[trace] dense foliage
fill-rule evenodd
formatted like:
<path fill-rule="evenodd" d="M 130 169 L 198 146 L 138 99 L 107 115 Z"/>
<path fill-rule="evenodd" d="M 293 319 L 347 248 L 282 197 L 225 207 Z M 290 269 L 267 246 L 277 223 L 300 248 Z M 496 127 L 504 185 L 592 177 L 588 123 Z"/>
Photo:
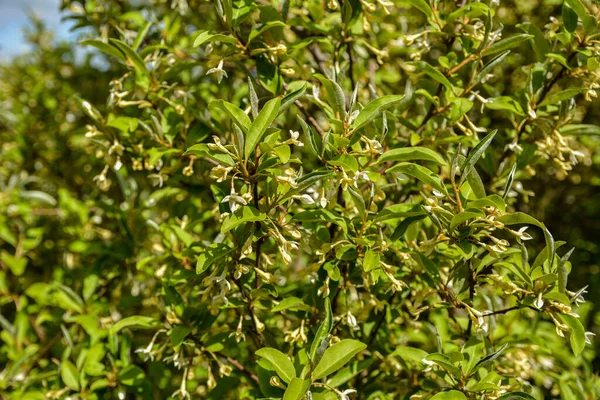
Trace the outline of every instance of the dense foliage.
<path fill-rule="evenodd" d="M 28 35 L 36 50 L 0 67 L 0 369 L 0 392 L 9 399 L 79 398 L 84 399 L 141 398 L 266 399 L 597 399 L 600 393 L 595 350 L 590 346 L 594 323 L 583 280 L 568 280 L 578 268 L 573 244 L 556 239 L 535 211 L 544 205 L 533 196 L 553 189 L 595 186 L 597 91 L 600 86 L 599 5 L 585 0 L 503 1 L 371 0 L 214 0 L 63 0 L 63 11 L 82 39 L 76 48 L 54 44 L 39 23 Z M 577 219 L 599 214 L 591 205 L 572 213 Z M 578 237 L 592 255 L 600 252 Z M 576 168 L 579 161 L 588 166 L 586 174 Z"/>

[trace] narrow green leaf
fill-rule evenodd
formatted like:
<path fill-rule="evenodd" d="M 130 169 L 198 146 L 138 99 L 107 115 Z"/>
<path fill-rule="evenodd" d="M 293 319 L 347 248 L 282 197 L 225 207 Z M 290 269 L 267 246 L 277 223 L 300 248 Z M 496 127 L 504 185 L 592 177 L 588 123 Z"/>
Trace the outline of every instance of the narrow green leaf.
<path fill-rule="evenodd" d="M 223 243 L 214 243 L 205 249 L 198 257 L 196 268 L 196 273 L 200 274 L 206 271 L 212 264 L 217 263 L 225 257 L 229 255 L 234 249 Z"/>
<path fill-rule="evenodd" d="M 576 248 L 573 248 L 567 252 L 564 256 L 560 258 L 558 265 L 558 287 L 560 293 L 565 293 L 567 285 L 568 275 L 566 264 L 571 255 Z"/>
<path fill-rule="evenodd" d="M 401 101 L 404 95 L 386 95 L 388 96 L 383 96 L 376 99 L 371 102 L 361 110 L 353 122 L 352 129 L 355 130 L 359 129 L 367 124 L 382 113 L 386 109 Z"/>
<path fill-rule="evenodd" d="M 304 302 L 300 299 L 296 297 L 292 296 L 284 298 L 277 306 L 276 306 L 271 309 L 272 312 L 276 312 L 283 311 L 285 310 L 294 308 L 295 309 L 302 308 L 306 308 L 306 306 Z"/>
<path fill-rule="evenodd" d="M 433 12 L 429 4 L 424 0 L 407 0 L 407 2 L 425 14 L 428 19 L 433 19 L 434 17 Z"/>
<path fill-rule="evenodd" d="M 436 152 L 428 148 L 416 146 L 414 147 L 408 147 L 393 149 L 386 152 L 380 156 L 378 163 L 393 161 L 409 161 L 418 160 L 429 161 L 440 164 L 445 165 L 446 161 Z"/>
<path fill-rule="evenodd" d="M 445 75 L 428 63 L 424 61 L 418 61 L 411 63 L 416 67 L 418 71 L 423 72 L 433 79 L 445 86 L 448 90 L 453 91 L 453 87 L 451 83 Z"/>
<path fill-rule="evenodd" d="M 268 128 L 275 119 L 279 110 L 281 103 L 281 99 L 277 97 L 268 101 L 263 107 L 263 108 L 257 117 L 252 123 L 248 130 L 248 134 L 246 138 L 245 149 L 245 157 L 248 159 L 262 138 Z"/>
<path fill-rule="evenodd" d="M 333 317 L 330 299 L 327 297 L 324 302 L 324 319 L 316 332 L 315 337 L 311 345 L 310 354 L 309 353 L 310 358 L 315 365 L 318 361 L 323 353 L 318 354 L 321 346 L 324 342 L 331 331 L 333 324 Z"/>
<path fill-rule="evenodd" d="M 146 68 L 144 61 L 141 58 L 133 49 L 123 42 L 119 40 L 115 39 L 109 39 L 110 43 L 112 44 L 124 53 L 128 61 L 132 65 L 136 72 L 136 82 L 141 86 L 148 90 L 150 81 L 150 74 Z"/>
<path fill-rule="evenodd" d="M 510 393 L 507 393 L 497 398 L 496 400 L 536 400 L 534 397 L 526 393 L 522 392 L 514 392 Z"/>
<path fill-rule="evenodd" d="M 487 56 L 499 53 L 513 48 L 518 46 L 525 41 L 534 37 L 530 34 L 517 34 L 510 37 L 501 40 L 494 43 L 489 47 L 485 49 L 482 53 L 483 56 Z"/>
<path fill-rule="evenodd" d="M 296 377 L 294 365 L 286 355 L 276 349 L 267 347 L 264 347 L 255 352 L 256 355 L 266 359 L 272 364 L 275 370 L 279 377 L 287 383 L 290 383 Z"/>
<path fill-rule="evenodd" d="M 303 96 L 306 90 L 307 86 L 306 82 L 301 88 L 290 93 L 284 96 L 281 102 L 281 106 L 279 110 L 279 114 L 280 114 L 289 107 L 297 100 Z"/>
<path fill-rule="evenodd" d="M 390 238 L 392 242 L 401 239 L 405 233 L 412 223 L 419 221 L 425 218 L 428 215 L 418 215 L 416 216 L 410 216 L 404 219 L 395 229 Z"/>
<path fill-rule="evenodd" d="M 343 90 L 338 83 L 320 74 L 313 75 L 320 81 L 325 89 L 326 94 L 329 101 L 329 105 L 333 108 L 334 116 L 335 118 L 343 120 L 346 118 L 347 113 L 345 96 Z"/>
<path fill-rule="evenodd" d="M 379 267 L 380 263 L 380 258 L 379 254 L 374 252 L 370 249 L 368 249 L 365 253 L 365 255 L 363 261 L 363 268 L 365 272 L 369 272 L 369 271 L 378 267 Z"/>
<path fill-rule="evenodd" d="M 600 126 L 593 125 L 589 124 L 572 124 L 570 125 L 566 125 L 559 129 L 559 132 L 564 135 L 584 136 L 591 135 L 600 135 Z"/>
<path fill-rule="evenodd" d="M 297 186 L 289 191 L 281 198 L 280 203 L 292 196 L 300 194 L 305 190 L 319 181 L 323 179 L 332 175 L 333 171 L 330 170 L 320 171 L 317 170 L 303 176 L 296 182 Z"/>
<path fill-rule="evenodd" d="M 585 329 L 582 324 L 579 318 L 566 314 L 560 314 L 560 317 L 565 324 L 570 328 L 570 333 L 569 338 L 573 353 L 576 357 L 579 356 L 585 347 L 585 342 L 586 338 L 585 333 Z"/>
<path fill-rule="evenodd" d="M 311 380 L 303 380 L 299 378 L 293 378 L 287 388 L 283 396 L 283 400 L 299 400 L 303 399 L 306 393 L 311 385 Z"/>
<path fill-rule="evenodd" d="M 89 45 L 95 47 L 105 53 L 116 58 L 125 64 L 127 60 L 126 58 L 121 51 L 120 51 L 115 47 L 105 42 L 98 39 L 91 39 L 89 40 L 82 40 L 80 43 L 83 45 Z"/>
<path fill-rule="evenodd" d="M 253 207 L 249 206 L 243 206 L 232 214 L 226 217 L 221 227 L 221 233 L 225 233 L 235 228 L 243 223 L 252 222 L 262 221 L 266 218 L 265 214 L 260 212 Z"/>
<path fill-rule="evenodd" d="M 449 231 L 452 232 L 460 225 L 465 222 L 476 218 L 485 216 L 484 212 L 478 211 L 472 211 L 468 210 L 459 213 L 453 216 L 451 220 L 450 225 Z"/>
<path fill-rule="evenodd" d="M 511 188 L 514 180 L 514 176 L 516 172 L 517 167 L 517 163 L 515 163 L 512 168 L 508 175 L 502 198 L 505 200 Z"/>
<path fill-rule="evenodd" d="M 145 38 L 151 27 L 153 23 L 152 21 L 148 21 L 144 26 L 138 33 L 133 43 L 132 48 L 135 51 L 137 51 Z"/>
<path fill-rule="evenodd" d="M 441 392 L 433 396 L 430 400 L 467 400 L 467 398 L 465 394 L 459 391 L 455 390 L 451 390 L 446 392 Z"/>
<path fill-rule="evenodd" d="M 195 41 L 194 39 L 193 47 L 197 47 L 203 44 L 208 41 L 215 41 L 223 43 L 231 44 L 235 45 L 238 41 L 235 37 L 221 34 L 212 34 L 207 31 L 204 31 L 197 35 Z"/>
<path fill-rule="evenodd" d="M 547 96 L 540 104 L 540 106 L 550 105 L 555 104 L 561 101 L 569 100 L 573 98 L 585 90 L 584 88 L 567 88 L 569 89 L 562 90 L 554 94 Z"/>
<path fill-rule="evenodd" d="M 248 82 L 249 94 L 251 106 L 251 110 L 253 118 L 255 120 L 258 115 L 259 111 L 258 106 L 259 106 L 259 102 L 258 97 L 254 88 L 251 77 L 248 77 Z"/>
<path fill-rule="evenodd" d="M 472 84 L 470 85 L 474 86 L 480 82 L 490 73 L 491 73 L 492 69 L 502 62 L 505 57 L 511 52 L 508 50 L 498 55 L 486 64 L 478 73 L 473 80 Z"/>
<path fill-rule="evenodd" d="M 247 133 L 249 129 L 252 124 L 252 122 L 246 113 L 241 109 L 237 106 L 231 103 L 227 102 L 223 100 L 214 100 L 209 103 L 209 109 L 213 108 L 217 108 L 223 111 L 241 128 L 244 133 Z"/>
<path fill-rule="evenodd" d="M 80 389 L 79 377 L 79 373 L 75 365 L 69 360 L 65 360 L 61 365 L 61 378 L 67 387 L 71 388 L 72 390 L 79 391 Z"/>
<path fill-rule="evenodd" d="M 535 25 L 530 23 L 517 24 L 517 27 L 521 29 L 527 33 L 533 35 L 533 37 L 531 40 L 533 48 L 539 61 L 544 61 L 547 53 L 551 52 L 551 47 L 543 32 Z"/>
<path fill-rule="evenodd" d="M 148 329 L 157 327 L 159 324 L 154 318 L 146 316 L 141 316 L 137 315 L 124 318 L 120 320 L 110 327 L 110 333 L 113 334 L 117 333 L 123 329 L 127 328 L 132 329 Z"/>
<path fill-rule="evenodd" d="M 366 348 L 366 344 L 360 342 L 352 339 L 346 339 L 337 343 L 330 347 L 324 352 L 323 356 L 313 372 L 312 377 L 314 379 L 320 379 L 336 371 L 342 367 L 357 354 Z"/>
<path fill-rule="evenodd" d="M 578 17 L 576 12 L 569 6 L 567 2 L 564 2 L 562 6 L 561 15 L 562 13 L 564 27 L 568 32 L 572 33 L 576 30 L 578 21 Z"/>
<path fill-rule="evenodd" d="M 461 174 L 461 178 L 459 182 L 459 187 L 471 172 L 479 159 L 483 154 L 487 148 L 491 143 L 497 132 L 497 130 L 494 130 L 482 139 L 469 153 L 467 157 Z"/>
<path fill-rule="evenodd" d="M 411 176 L 432 187 L 438 190 L 443 193 L 447 194 L 447 189 L 437 175 L 430 170 L 425 167 L 416 164 L 410 163 L 400 163 L 386 170 L 386 172 L 400 172 L 407 175 Z"/>
<path fill-rule="evenodd" d="M 529 215 L 522 212 L 516 212 L 514 213 L 506 214 L 498 218 L 498 221 L 506 225 L 523 224 L 527 224 L 536 226 L 540 228 L 543 232 L 545 237 L 546 245 L 547 249 L 549 249 L 550 253 L 548 257 L 549 264 L 552 265 L 554 259 L 555 251 L 555 245 L 554 240 L 552 236 L 548 230 L 545 225 Z"/>

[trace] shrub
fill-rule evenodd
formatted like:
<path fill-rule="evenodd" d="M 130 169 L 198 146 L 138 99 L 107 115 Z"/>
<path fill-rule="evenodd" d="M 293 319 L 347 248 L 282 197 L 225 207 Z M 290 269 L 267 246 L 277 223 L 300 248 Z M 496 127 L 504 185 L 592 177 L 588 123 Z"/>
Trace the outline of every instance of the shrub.
<path fill-rule="evenodd" d="M 85 31 L 81 45 L 100 51 L 77 64 L 68 48 L 50 48 L 42 31 L 35 33 L 36 58 L 24 57 L 2 68 L 3 145 L 0 204 L 2 335 L 0 387 L 10 399 L 83 398 L 382 399 L 593 399 L 600 384 L 590 365 L 595 351 L 584 347 L 592 335 L 581 323 L 589 308 L 579 307 L 586 290 L 568 283 L 570 254 L 541 221 L 527 213 L 530 180 L 539 174 L 563 177 L 591 153 L 577 137 L 600 133 L 588 111 L 599 85 L 598 6 L 581 0 L 512 2 L 346 0 L 318 1 L 184 0 L 140 2 L 63 0 L 64 13 Z"/>

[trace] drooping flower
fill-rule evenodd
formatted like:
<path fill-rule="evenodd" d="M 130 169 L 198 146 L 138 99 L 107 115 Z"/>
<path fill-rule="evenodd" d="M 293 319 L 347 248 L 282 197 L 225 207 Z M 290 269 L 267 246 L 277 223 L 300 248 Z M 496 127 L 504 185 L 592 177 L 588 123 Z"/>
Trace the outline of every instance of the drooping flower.
<path fill-rule="evenodd" d="M 212 74 L 216 74 L 218 83 L 220 84 L 223 78 L 224 77 L 228 77 L 228 76 L 225 70 L 223 70 L 223 59 L 221 59 L 217 67 L 209 69 L 206 73 L 206 75 Z"/>

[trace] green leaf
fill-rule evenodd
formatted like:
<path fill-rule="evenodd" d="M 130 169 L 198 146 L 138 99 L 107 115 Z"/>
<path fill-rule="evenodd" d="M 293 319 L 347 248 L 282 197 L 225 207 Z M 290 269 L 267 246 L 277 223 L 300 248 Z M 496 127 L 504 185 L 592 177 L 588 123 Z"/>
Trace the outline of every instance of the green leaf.
<path fill-rule="evenodd" d="M 461 173 L 461 178 L 459 182 L 460 187 L 464 181 L 474 168 L 475 165 L 479 159 L 483 154 L 487 148 L 491 143 L 497 132 L 497 130 L 494 130 L 482 139 L 469 153 L 464 164 L 463 169 Z"/>
<path fill-rule="evenodd" d="M 539 61 L 544 61 L 547 53 L 551 52 L 551 47 L 543 32 L 535 25 L 530 23 L 517 24 L 516 26 L 534 37 L 531 40 L 533 48 Z"/>
<path fill-rule="evenodd" d="M 446 371 L 450 373 L 457 378 L 462 376 L 461 370 L 455 365 L 450 357 L 444 354 L 438 353 L 432 353 L 426 357 L 426 360 L 433 362 Z"/>
<path fill-rule="evenodd" d="M 204 272 L 213 264 L 219 262 L 228 255 L 233 252 L 234 249 L 223 243 L 213 243 L 204 250 L 198 257 L 196 265 L 196 273 L 200 274 Z"/>
<path fill-rule="evenodd" d="M 67 387 L 71 388 L 72 390 L 79 391 L 80 389 L 79 377 L 79 373 L 75 365 L 69 360 L 65 360 L 61 365 L 61 378 Z"/>
<path fill-rule="evenodd" d="M 548 257 L 549 265 L 552 265 L 554 259 L 555 251 L 555 245 L 554 240 L 552 236 L 548 230 L 545 225 L 529 215 L 522 212 L 516 212 L 514 213 L 506 214 L 498 218 L 498 221 L 506 225 L 522 224 L 526 224 L 533 225 L 539 227 L 543 231 L 545 238 L 547 248 L 551 251 Z"/>
<path fill-rule="evenodd" d="M 410 360 L 415 362 L 422 363 L 422 360 L 429 355 L 427 352 L 421 349 L 417 348 L 404 346 L 400 346 L 390 355 L 393 357 L 398 356 L 405 360 Z"/>
<path fill-rule="evenodd" d="M 407 161 L 418 160 L 429 161 L 440 164 L 445 165 L 446 161 L 436 152 L 428 148 L 416 146 L 414 147 L 408 147 L 393 149 L 386 152 L 380 156 L 378 163 L 394 161 Z"/>
<path fill-rule="evenodd" d="M 320 325 L 315 335 L 315 337 L 312 343 L 309 356 L 313 363 L 317 363 L 320 359 L 325 349 L 322 349 L 322 353 L 320 349 L 326 340 L 333 326 L 333 317 L 330 298 L 326 297 L 324 303 L 324 319 Z"/>
<path fill-rule="evenodd" d="M 330 104 L 333 109 L 335 119 L 345 120 L 347 114 L 346 105 L 346 101 L 345 96 L 343 90 L 338 83 L 320 74 L 313 74 L 322 84 L 325 88 L 325 91 L 328 99 L 329 106 Z"/>
<path fill-rule="evenodd" d="M 267 22 L 257 29 L 254 29 L 250 32 L 246 46 L 248 46 L 252 40 L 259 36 L 268 30 L 275 27 L 284 27 L 287 25 L 283 22 L 274 20 L 276 21 L 271 21 Z"/>
<path fill-rule="evenodd" d="M 293 378 L 287 388 L 283 396 L 283 400 L 299 400 L 303 399 L 306 393 L 311 385 L 311 380 L 303 380 L 299 378 Z"/>
<path fill-rule="evenodd" d="M 561 13 L 563 18 L 563 23 L 565 28 L 568 32 L 572 33 L 576 30 L 578 21 L 578 17 L 576 12 L 569 6 L 567 2 L 563 2 Z"/>
<path fill-rule="evenodd" d="M 594 31 L 597 25 L 597 22 L 595 18 L 587 12 L 587 10 L 581 1 L 582 0 L 565 0 L 564 3 L 571 7 L 575 12 L 583 24 L 584 30 L 586 33 L 590 33 Z"/>
<path fill-rule="evenodd" d="M 336 371 L 342 367 L 357 354 L 366 348 L 366 344 L 360 342 L 352 339 L 346 339 L 337 343 L 330 347 L 324 352 L 323 356 L 313 372 L 312 377 L 314 379 L 320 379 Z"/>
<path fill-rule="evenodd" d="M 286 199 L 292 196 L 297 195 L 301 193 L 317 182 L 323 179 L 332 175 L 333 171 L 329 170 L 323 171 L 319 171 L 317 170 L 303 176 L 296 181 L 296 187 L 290 190 L 282 197 L 281 202 Z"/>
<path fill-rule="evenodd" d="M 403 236 L 412 223 L 425 219 L 426 215 L 418 215 L 416 216 L 410 216 L 404 219 L 395 229 L 391 237 L 390 238 L 392 242 L 396 241 L 403 237 Z"/>
<path fill-rule="evenodd" d="M 252 123 L 250 119 L 246 113 L 234 104 L 221 100 L 214 100 L 209 103 L 209 108 L 217 108 L 223 111 L 242 129 L 244 133 L 247 133 Z"/>
<path fill-rule="evenodd" d="M 530 34 L 517 34 L 510 37 L 501 40 L 496 42 L 482 52 L 482 56 L 487 56 L 495 54 L 506 51 L 518 46 L 523 42 L 534 37 Z"/>
<path fill-rule="evenodd" d="M 459 391 L 455 390 L 445 392 L 441 392 L 433 396 L 430 400 L 467 400 L 467 398 L 465 394 Z"/>
<path fill-rule="evenodd" d="M 404 95 L 386 95 L 378 98 L 374 100 L 362 109 L 354 120 L 352 124 L 352 129 L 355 130 L 359 129 L 367 124 L 382 113 L 386 109 L 401 101 Z"/>
<path fill-rule="evenodd" d="M 132 45 L 132 50 L 137 51 L 145 38 L 153 23 L 152 21 L 148 21 L 144 26 L 138 33 Z"/>
<path fill-rule="evenodd" d="M 223 43 L 232 44 L 234 45 L 238 43 L 238 41 L 235 37 L 221 34 L 212 34 L 207 31 L 204 31 L 199 33 L 194 40 L 193 47 L 197 47 L 203 44 L 208 41 L 215 41 Z"/>
<path fill-rule="evenodd" d="M 407 0 L 407 2 L 425 14 L 428 19 L 433 19 L 434 17 L 433 12 L 430 6 L 427 2 L 426 0 Z"/>
<path fill-rule="evenodd" d="M 584 88 L 570 88 L 568 89 L 562 90 L 554 94 L 547 96 L 540 104 L 540 106 L 550 105 L 555 104 L 561 101 L 569 100 L 573 98 L 585 90 Z"/>
<path fill-rule="evenodd" d="M 379 253 L 376 253 L 369 249 L 365 252 L 365 255 L 363 261 L 363 268 L 365 272 L 367 272 L 380 266 L 380 257 Z"/>
<path fill-rule="evenodd" d="M 486 215 L 480 211 L 471 211 L 467 210 L 459 213 L 453 216 L 451 220 L 449 231 L 453 232 L 456 227 L 469 220 L 475 219 L 480 217 L 484 217 Z"/>
<path fill-rule="evenodd" d="M 523 117 L 525 114 L 522 107 L 516 100 L 511 97 L 507 96 L 499 96 L 491 99 L 485 104 L 485 107 L 494 110 L 504 111 L 508 111 Z"/>
<path fill-rule="evenodd" d="M 329 164 L 343 168 L 345 171 L 354 172 L 358 171 L 359 166 L 356 158 L 351 155 L 347 154 L 342 154 L 327 162 L 330 163 Z"/>
<path fill-rule="evenodd" d="M 260 357 L 264 358 L 270 362 L 273 366 L 275 370 L 279 377 L 287 383 L 290 383 L 296 376 L 295 369 L 293 364 L 287 356 L 278 350 L 273 348 L 265 347 L 258 350 L 255 354 Z"/>
<path fill-rule="evenodd" d="M 400 163 L 388 169 L 386 172 L 400 172 L 407 175 L 411 176 L 432 187 L 438 190 L 443 193 L 447 193 L 447 189 L 437 175 L 430 170 L 425 167 L 416 164 L 410 163 Z"/>
<path fill-rule="evenodd" d="M 115 47 L 101 40 L 97 39 L 91 39 L 89 40 L 82 40 L 80 43 L 83 45 L 89 45 L 95 47 L 101 51 L 111 56 L 116 58 L 125 64 L 127 60 L 126 58 L 121 51 L 120 51 Z"/>
<path fill-rule="evenodd" d="M 266 218 L 265 214 L 260 212 L 253 207 L 249 206 L 243 206 L 232 214 L 226 217 L 221 227 L 221 233 L 225 233 L 235 228 L 243 223 L 252 222 L 262 221 Z"/>
<path fill-rule="evenodd" d="M 428 63 L 423 61 L 417 61 L 417 62 L 410 63 L 415 66 L 419 72 L 423 72 L 436 81 L 440 83 L 445 86 L 448 90 L 453 91 L 453 87 L 451 83 L 445 75 Z"/>
<path fill-rule="evenodd" d="M 113 334 L 117 333 L 123 329 L 127 328 L 132 329 L 148 329 L 157 327 L 159 324 L 154 318 L 146 316 L 141 316 L 137 315 L 124 318 L 120 320 L 110 327 L 110 333 Z"/>
<path fill-rule="evenodd" d="M 559 261 L 558 266 L 558 288 L 560 293 L 565 293 L 567 284 L 568 277 L 568 273 L 566 264 L 571 255 L 576 248 L 573 248 L 565 254 Z"/>
<path fill-rule="evenodd" d="M 296 297 L 292 296 L 284 298 L 277 306 L 276 306 L 271 309 L 272 312 L 276 312 L 283 311 L 289 309 L 295 308 L 296 309 L 300 308 L 304 309 L 306 306 L 304 302 L 300 299 Z"/>
<path fill-rule="evenodd" d="M 124 53 L 126 58 L 136 71 L 136 83 L 141 86 L 145 89 L 148 89 L 150 84 L 150 74 L 146 68 L 144 61 L 141 58 L 133 49 L 123 42 L 119 40 L 115 39 L 109 39 L 110 43 L 112 44 Z"/>
<path fill-rule="evenodd" d="M 517 167 L 517 163 L 515 163 L 512 168 L 508 175 L 502 198 L 505 200 L 507 198 L 508 194 L 511 189 L 514 180 L 514 176 L 516 172 Z"/>
<path fill-rule="evenodd" d="M 275 98 L 268 101 L 263 107 L 256 119 L 252 123 L 248 130 L 245 145 L 245 158 L 248 159 L 264 135 L 267 129 L 275 119 L 279 110 L 281 103 L 280 98 Z"/>
<path fill-rule="evenodd" d="M 584 348 L 586 339 L 585 334 L 585 329 L 582 324 L 579 318 L 566 314 L 560 314 L 560 317 L 565 324 L 571 329 L 569 338 L 573 353 L 576 357 L 580 355 Z"/>
<path fill-rule="evenodd" d="M 281 99 L 281 105 L 278 114 L 280 114 L 289 107 L 297 100 L 303 96 L 305 92 L 307 87 L 307 83 L 304 83 L 302 87 L 299 89 L 289 93 L 283 97 L 282 101 Z"/>
<path fill-rule="evenodd" d="M 566 125 L 559 129 L 559 132 L 563 135 L 585 136 L 590 135 L 596 135 L 594 136 L 600 135 L 600 126 L 593 125 L 589 124 L 572 124 L 570 125 Z"/>
<path fill-rule="evenodd" d="M 536 400 L 534 397 L 526 393 L 522 392 L 514 392 L 510 393 L 507 393 L 497 398 L 496 400 Z"/>

